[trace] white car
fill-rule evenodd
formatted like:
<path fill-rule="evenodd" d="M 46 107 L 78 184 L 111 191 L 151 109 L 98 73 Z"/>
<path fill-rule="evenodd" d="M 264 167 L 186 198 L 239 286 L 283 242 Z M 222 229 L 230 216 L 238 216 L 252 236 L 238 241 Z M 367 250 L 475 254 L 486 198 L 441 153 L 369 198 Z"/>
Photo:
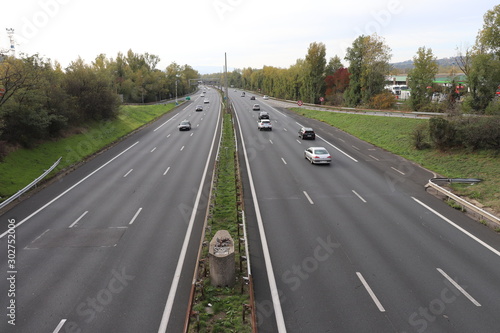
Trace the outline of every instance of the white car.
<path fill-rule="evenodd" d="M 210 103 L 209 102 L 209 100 L 205 98 L 204 100 L 204 104 Z"/>
<path fill-rule="evenodd" d="M 268 100 L 269 98 L 269 96 L 268 95 L 264 95 L 263 98 L 264 100 Z"/>
<path fill-rule="evenodd" d="M 252 108 L 254 112 L 255 111 L 260 111 L 260 105 L 258 104 L 254 104 Z"/>
<path fill-rule="evenodd" d="M 304 154 L 304 158 L 310 161 L 311 164 L 330 164 L 331 162 L 331 156 L 327 150 L 323 147 L 310 147 L 305 150 Z"/>
<path fill-rule="evenodd" d="M 265 130 L 273 131 L 272 130 L 272 124 L 270 120 L 268 119 L 262 119 L 258 121 L 258 128 L 260 131 Z"/>

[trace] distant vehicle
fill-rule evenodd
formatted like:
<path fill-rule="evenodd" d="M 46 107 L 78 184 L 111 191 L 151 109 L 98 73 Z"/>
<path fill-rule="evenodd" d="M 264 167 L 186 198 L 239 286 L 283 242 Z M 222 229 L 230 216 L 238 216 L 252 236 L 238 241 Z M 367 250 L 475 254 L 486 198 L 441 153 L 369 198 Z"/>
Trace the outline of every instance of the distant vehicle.
<path fill-rule="evenodd" d="M 259 120 L 262 119 L 270 119 L 269 116 L 269 114 L 267 112 L 263 111 L 262 110 L 259 114 L 258 118 Z"/>
<path fill-rule="evenodd" d="M 250 100 L 255 100 L 256 99 L 255 96 L 251 96 Z"/>
<path fill-rule="evenodd" d="M 206 97 L 204 100 L 205 105 L 206 104 L 210 103 L 209 102 L 209 101 Z"/>
<path fill-rule="evenodd" d="M 203 106 L 201 105 L 197 105 L 195 110 L 198 111 L 203 111 Z"/>
<path fill-rule="evenodd" d="M 264 95 L 263 98 L 264 100 L 268 100 L 269 98 L 269 96 L 268 95 Z"/>
<path fill-rule="evenodd" d="M 241 92 L 241 97 L 245 97 L 245 92 Z"/>
<path fill-rule="evenodd" d="M 311 164 L 330 164 L 331 162 L 331 156 L 327 150 L 323 147 L 310 147 L 305 150 L 304 154 L 304 158 L 310 161 Z"/>
<path fill-rule="evenodd" d="M 254 104 L 252 109 L 254 110 L 252 111 L 260 111 L 260 105 L 258 104 Z"/>
<path fill-rule="evenodd" d="M 399 96 L 401 95 L 401 91 L 406 90 L 408 90 L 408 86 L 406 85 L 386 85 L 385 88 L 386 89 L 390 91 L 395 95 Z"/>
<path fill-rule="evenodd" d="M 259 121 L 258 122 L 258 128 L 260 131 L 265 130 L 273 131 L 272 130 L 272 124 L 270 120 L 268 119 L 263 119 Z"/>
<path fill-rule="evenodd" d="M 311 128 L 305 127 L 303 127 L 299 129 L 298 135 L 302 140 L 307 139 L 315 140 L 315 133 L 313 129 Z"/>
<path fill-rule="evenodd" d="M 183 120 L 178 126 L 179 131 L 190 130 L 191 130 L 191 123 L 187 120 Z"/>

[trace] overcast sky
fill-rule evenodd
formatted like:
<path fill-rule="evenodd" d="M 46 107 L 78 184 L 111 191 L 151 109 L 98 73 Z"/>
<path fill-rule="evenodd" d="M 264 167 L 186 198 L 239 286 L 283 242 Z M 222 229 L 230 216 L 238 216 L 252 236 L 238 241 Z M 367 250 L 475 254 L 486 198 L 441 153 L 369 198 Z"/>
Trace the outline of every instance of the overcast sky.
<path fill-rule="evenodd" d="M 358 36 L 376 33 L 383 38 L 392 51 L 392 62 L 410 60 L 421 46 L 430 47 L 438 58 L 455 56 L 457 47 L 473 46 L 478 31 L 483 27 L 483 15 L 498 4 L 498 0 L 420 0 L 416 1 L 398 0 L 311 0 L 304 1 L 284 0 L 142 0 L 138 1 L 74 0 L 20 0 L 3 3 L 0 10 L 0 48 L 9 49 L 9 42 L 5 28 L 15 28 L 16 52 L 31 55 L 36 53 L 61 63 L 64 67 L 81 56 L 88 64 L 102 53 L 113 59 L 119 52 L 126 53 L 130 48 L 136 53 L 149 53 L 160 57 L 159 69 L 163 69 L 171 63 L 188 64 L 203 73 L 222 70 L 224 63 L 224 53 L 227 53 L 228 67 L 235 68 L 272 66 L 287 68 L 306 55 L 310 42 L 323 42 L 326 46 L 328 59 L 336 55 L 343 59 L 347 49 Z"/>

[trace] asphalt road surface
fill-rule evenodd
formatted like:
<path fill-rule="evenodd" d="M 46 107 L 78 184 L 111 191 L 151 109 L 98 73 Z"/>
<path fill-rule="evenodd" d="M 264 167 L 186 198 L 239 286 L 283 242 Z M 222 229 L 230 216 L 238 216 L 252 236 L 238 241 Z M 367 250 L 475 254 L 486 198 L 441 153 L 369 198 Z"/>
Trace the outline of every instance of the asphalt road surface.
<path fill-rule="evenodd" d="M 104 152 L 76 170 L 2 215 L 0 270 L 1 274 L 0 285 L 2 316 L 0 322 L 0 332 L 178 332 L 182 330 L 200 237 L 207 206 L 207 199 L 220 128 L 220 96 L 213 88 L 205 93 L 210 103 L 204 104 L 199 92 L 188 102 Z M 84 151 L 84 145 L 92 145 L 91 137 L 76 147 L 68 147 L 68 155 Z M 193 128 L 189 131 L 179 131 L 176 126 L 184 119 L 190 120 Z M 16 255 L 6 253 L 10 241 Z M 205 109 L 200 112 L 195 111 L 196 104 L 202 104 Z M 8 223 L 16 228 L 7 229 Z"/>
<path fill-rule="evenodd" d="M 424 186 L 434 175 L 418 166 L 323 123 L 298 116 L 258 96 L 254 102 L 249 92 L 242 98 L 240 92 L 231 90 L 230 94 L 237 113 L 241 163 L 249 167 L 243 171 L 245 185 L 245 203 L 250 242 L 252 270 L 255 283 L 259 332 L 498 332 L 500 325 L 498 310 L 500 306 L 500 242 L 499 235 L 448 206 L 438 199 L 425 192 Z M 310 146 L 324 146 L 332 155 L 332 165 L 311 165 L 304 157 L 304 150 Z M 257 131 L 257 111 L 251 111 L 254 103 L 260 104 L 261 110 L 269 112 L 273 127 L 272 132 Z M 318 136 L 315 141 L 303 141 L 296 135 L 301 125 L 314 128 Z"/>

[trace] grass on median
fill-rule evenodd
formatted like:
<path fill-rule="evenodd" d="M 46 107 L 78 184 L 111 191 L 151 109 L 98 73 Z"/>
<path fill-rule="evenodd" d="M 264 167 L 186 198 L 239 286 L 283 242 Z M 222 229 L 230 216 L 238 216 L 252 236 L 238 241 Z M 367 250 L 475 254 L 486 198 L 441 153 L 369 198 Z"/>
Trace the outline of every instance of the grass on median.
<path fill-rule="evenodd" d="M 218 230 L 228 230 L 235 244 L 236 275 L 238 280 L 233 287 L 215 287 L 211 285 L 209 275 L 205 276 L 203 271 L 200 272 L 201 287 L 197 289 L 192 309 L 198 314 L 191 318 L 190 332 L 251 332 L 251 325 L 249 321 L 250 314 L 245 315 L 247 320 L 243 321 L 243 305 L 249 303 L 249 295 L 242 286 L 242 273 L 239 269 L 239 264 L 241 259 L 238 249 L 239 236 L 238 229 L 238 195 L 236 185 L 238 181 L 237 168 L 235 161 L 236 150 L 232 118 L 230 114 L 224 114 L 224 122 L 218 163 L 215 178 L 212 209 L 207 224 L 207 231 L 205 237 L 205 241 L 208 245 Z M 208 268 L 208 246 L 204 246 L 202 255 Z"/>
<path fill-rule="evenodd" d="M 62 157 L 60 164 L 51 174 L 52 176 L 59 171 L 77 163 L 94 154 L 103 148 L 116 141 L 134 130 L 168 112 L 174 108 L 175 104 L 161 104 L 163 105 L 135 106 L 121 106 L 118 118 L 110 121 L 89 123 L 84 127 L 75 128 L 65 135 L 65 138 L 44 142 L 32 149 L 19 149 L 9 154 L 0 165 L 0 199 L 6 199 L 30 183 L 56 162 L 58 158 Z"/>
<path fill-rule="evenodd" d="M 483 151 L 471 152 L 464 150 L 452 150 L 444 152 L 432 149 L 417 150 L 413 147 L 411 135 L 418 126 L 423 123 L 428 123 L 427 119 L 411 119 L 395 117 L 389 117 L 349 114 L 310 110 L 299 108 L 292 108 L 293 111 L 304 116 L 322 121 L 377 146 L 414 162 L 445 177 L 452 178 L 475 178 L 484 179 L 481 183 L 473 185 L 453 184 L 452 188 L 456 194 L 474 199 L 484 205 L 500 213 L 500 154 L 490 151 Z"/>

